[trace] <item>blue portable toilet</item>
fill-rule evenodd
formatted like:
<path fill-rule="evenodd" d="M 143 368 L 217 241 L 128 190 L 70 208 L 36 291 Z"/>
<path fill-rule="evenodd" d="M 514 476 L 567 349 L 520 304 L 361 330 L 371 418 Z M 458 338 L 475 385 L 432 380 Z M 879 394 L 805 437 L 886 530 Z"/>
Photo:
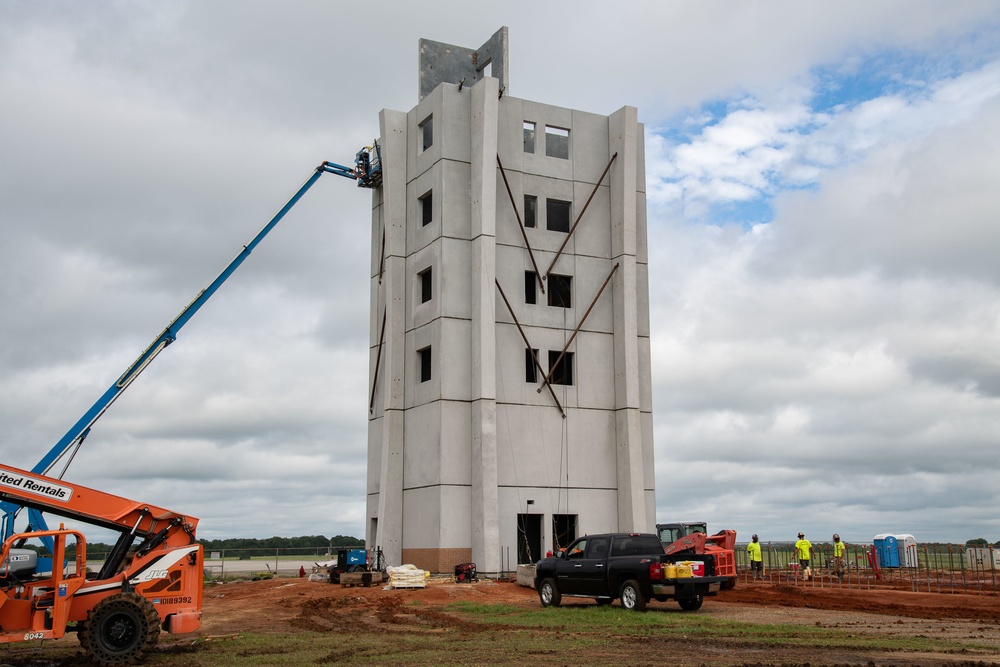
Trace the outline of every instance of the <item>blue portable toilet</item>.
<path fill-rule="evenodd" d="M 889 534 L 879 534 L 874 536 L 873 543 L 877 564 L 879 567 L 883 567 L 886 560 L 886 556 L 884 552 L 885 548 L 885 537 Z"/>
<path fill-rule="evenodd" d="M 891 534 L 880 534 L 875 536 L 873 542 L 875 549 L 879 567 L 886 568 L 898 568 L 900 565 L 898 546 L 898 540 L 896 536 Z"/>
<path fill-rule="evenodd" d="M 886 535 L 884 542 L 886 555 L 886 559 L 883 563 L 883 567 L 889 567 L 896 568 L 900 567 L 899 549 L 897 536 L 893 535 Z"/>

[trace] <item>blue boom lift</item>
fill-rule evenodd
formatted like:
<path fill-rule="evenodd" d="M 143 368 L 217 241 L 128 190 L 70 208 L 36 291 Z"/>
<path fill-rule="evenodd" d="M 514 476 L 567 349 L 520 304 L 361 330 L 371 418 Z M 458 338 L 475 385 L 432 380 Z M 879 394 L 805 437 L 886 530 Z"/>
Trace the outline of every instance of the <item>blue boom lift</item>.
<path fill-rule="evenodd" d="M 41 459 L 30 471 L 61 479 L 95 423 L 161 351 L 175 341 L 179 331 L 214 294 L 286 214 L 325 172 L 355 180 L 358 187 L 371 188 L 380 187 L 382 180 L 380 148 L 376 140 L 371 147 L 365 147 L 358 151 L 353 168 L 327 161 L 323 162 L 287 202 L 214 280 L 193 299 L 162 331 L 116 381 Z M 2 532 L 4 541 L 14 533 L 14 521 L 22 507 L 9 501 L 0 502 L 0 509 L 3 513 Z M 28 522 L 32 529 L 42 531 L 47 530 L 47 525 L 41 513 L 33 508 L 28 508 Z M 65 456 L 65 463 L 58 475 L 49 475 L 49 471 Z M 50 553 L 53 545 L 45 544 Z"/>

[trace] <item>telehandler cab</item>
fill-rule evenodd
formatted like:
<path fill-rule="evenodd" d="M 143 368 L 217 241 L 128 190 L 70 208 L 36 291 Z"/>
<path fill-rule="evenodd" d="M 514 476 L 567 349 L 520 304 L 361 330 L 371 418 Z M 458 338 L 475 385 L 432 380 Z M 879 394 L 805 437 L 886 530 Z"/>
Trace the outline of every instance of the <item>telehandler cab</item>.
<path fill-rule="evenodd" d="M 0 644 L 61 638 L 68 632 L 76 631 L 83 649 L 96 662 L 103 665 L 129 664 L 142 658 L 156 643 L 161 629 L 174 634 L 196 631 L 201 625 L 203 550 L 195 538 L 196 518 L 63 481 L 0 464 L 0 499 L 75 521 L 116 531 L 120 536 L 97 574 L 88 571 L 86 540 L 80 530 L 62 529 L 19 532 L 4 541 L 0 555 Z M 29 550 L 22 548 L 25 540 L 51 538 L 51 572 L 35 572 Z"/>

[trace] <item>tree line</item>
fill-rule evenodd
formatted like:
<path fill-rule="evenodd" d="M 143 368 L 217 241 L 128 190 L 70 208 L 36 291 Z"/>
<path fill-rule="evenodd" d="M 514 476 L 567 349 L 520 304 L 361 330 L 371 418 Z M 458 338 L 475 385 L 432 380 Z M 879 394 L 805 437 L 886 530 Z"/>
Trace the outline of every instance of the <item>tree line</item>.
<path fill-rule="evenodd" d="M 202 544 L 205 552 L 215 551 L 238 550 L 241 555 L 256 556 L 273 556 L 277 549 L 312 549 L 325 551 L 331 548 L 335 550 L 339 547 L 360 548 L 365 546 L 364 540 L 350 536 L 339 535 L 329 538 L 322 535 L 314 536 L 253 538 L 231 538 L 211 540 L 201 539 L 196 541 Z M 96 542 L 87 542 L 87 560 L 101 560 L 111 551 L 112 545 Z M 25 544 L 24 548 L 32 549 L 43 555 L 47 555 L 48 551 L 39 545 Z M 75 554 L 75 543 L 69 543 L 66 549 L 67 557 L 72 558 Z"/>
<path fill-rule="evenodd" d="M 256 538 L 232 538 L 213 540 L 198 540 L 203 546 L 205 551 L 242 550 L 250 550 L 254 552 L 249 555 L 272 555 L 276 549 L 302 549 L 317 548 L 322 549 L 344 547 L 356 548 L 365 546 L 364 540 L 349 536 L 338 535 L 330 538 L 322 535 L 311 536 Z"/>

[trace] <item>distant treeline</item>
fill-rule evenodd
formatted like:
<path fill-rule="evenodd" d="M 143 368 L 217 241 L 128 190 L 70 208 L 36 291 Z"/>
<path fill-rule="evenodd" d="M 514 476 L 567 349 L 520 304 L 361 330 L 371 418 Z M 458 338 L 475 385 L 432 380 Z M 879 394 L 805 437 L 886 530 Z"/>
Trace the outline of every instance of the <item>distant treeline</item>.
<path fill-rule="evenodd" d="M 986 547 L 990 546 L 988 540 L 984 538 L 976 538 L 967 541 L 965 546 L 976 547 Z M 1000 547 L 1000 541 L 998 541 L 991 546 Z"/>
<path fill-rule="evenodd" d="M 233 538 L 214 540 L 199 540 L 205 551 L 246 550 L 261 551 L 249 555 L 273 555 L 276 549 L 303 549 L 316 548 L 325 550 L 331 547 L 364 547 L 364 540 L 349 536 L 338 535 L 329 539 L 321 534 L 315 536 L 255 538 Z"/>
<path fill-rule="evenodd" d="M 240 555 L 257 556 L 274 556 L 277 549 L 312 549 L 325 553 L 329 548 L 348 547 L 354 548 L 366 546 L 364 540 L 349 536 L 338 535 L 330 538 L 320 535 L 315 536 L 254 538 L 232 538 L 216 540 L 197 540 L 202 544 L 206 554 L 211 551 L 239 551 Z M 112 545 L 96 543 L 87 543 L 87 554 L 89 560 L 103 560 L 112 549 Z M 42 554 L 48 555 L 42 546 L 27 544 L 23 546 Z M 75 557 L 75 543 L 67 545 L 67 557 Z"/>

